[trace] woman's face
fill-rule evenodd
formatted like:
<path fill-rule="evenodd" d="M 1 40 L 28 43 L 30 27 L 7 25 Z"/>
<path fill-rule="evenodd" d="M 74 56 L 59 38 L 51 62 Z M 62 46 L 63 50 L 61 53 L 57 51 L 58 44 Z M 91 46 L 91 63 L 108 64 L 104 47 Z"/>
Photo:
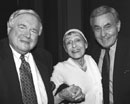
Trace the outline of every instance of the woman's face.
<path fill-rule="evenodd" d="M 87 44 L 84 39 L 79 33 L 75 32 L 76 33 L 71 33 L 70 35 L 66 35 L 65 38 L 65 44 L 64 42 L 65 46 L 65 50 L 71 58 L 76 59 L 78 59 L 82 57 L 85 53 L 85 51 L 88 45 Z"/>

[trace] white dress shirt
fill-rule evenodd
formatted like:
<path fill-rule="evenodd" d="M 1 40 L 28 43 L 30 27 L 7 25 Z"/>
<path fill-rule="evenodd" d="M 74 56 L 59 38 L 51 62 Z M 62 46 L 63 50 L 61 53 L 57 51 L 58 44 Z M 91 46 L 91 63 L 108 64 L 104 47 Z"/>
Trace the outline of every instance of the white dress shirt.
<path fill-rule="evenodd" d="M 38 104 L 48 104 L 47 94 L 45 88 L 44 83 L 39 72 L 34 60 L 32 54 L 31 53 L 27 53 L 25 56 L 25 60 L 30 64 L 32 75 L 34 84 L 37 97 Z M 17 73 L 19 78 L 19 83 L 20 81 L 20 75 L 19 70 L 21 63 L 21 61 L 20 56 L 22 55 L 17 52 L 10 46 L 12 50 L 13 55 L 15 64 L 16 66 Z"/>

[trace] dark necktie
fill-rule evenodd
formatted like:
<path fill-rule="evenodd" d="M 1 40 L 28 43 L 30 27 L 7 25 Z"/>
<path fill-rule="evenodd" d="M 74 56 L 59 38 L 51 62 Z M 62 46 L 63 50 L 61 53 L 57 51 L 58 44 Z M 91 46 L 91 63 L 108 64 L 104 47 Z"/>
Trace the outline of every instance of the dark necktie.
<path fill-rule="evenodd" d="M 25 61 L 24 55 L 20 55 L 22 56 L 20 58 L 22 62 L 20 68 L 20 78 L 22 91 L 23 103 L 26 104 L 37 104 L 37 100 L 35 91 L 32 77 L 32 73 L 31 72 L 29 63 Z"/>
<path fill-rule="evenodd" d="M 109 104 L 109 74 L 110 66 L 110 62 L 109 49 L 106 49 L 106 50 L 103 61 L 102 72 L 102 77 L 103 91 L 103 96 L 104 104 Z"/>

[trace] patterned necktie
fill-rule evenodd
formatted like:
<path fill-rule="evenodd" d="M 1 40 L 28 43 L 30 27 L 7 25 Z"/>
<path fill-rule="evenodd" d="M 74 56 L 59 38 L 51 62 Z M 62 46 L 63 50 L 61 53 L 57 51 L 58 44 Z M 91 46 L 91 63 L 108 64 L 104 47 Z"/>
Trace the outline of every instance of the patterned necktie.
<path fill-rule="evenodd" d="M 104 104 L 109 104 L 109 74 L 110 66 L 110 62 L 109 49 L 106 49 L 106 50 L 103 61 L 102 72 L 102 78 L 103 90 L 103 94 Z"/>
<path fill-rule="evenodd" d="M 35 91 L 33 81 L 31 72 L 29 63 L 25 61 L 24 55 L 20 55 L 22 56 L 20 57 L 22 64 L 21 62 L 20 71 L 20 78 L 22 91 L 23 103 L 26 104 L 37 104 L 37 100 Z"/>

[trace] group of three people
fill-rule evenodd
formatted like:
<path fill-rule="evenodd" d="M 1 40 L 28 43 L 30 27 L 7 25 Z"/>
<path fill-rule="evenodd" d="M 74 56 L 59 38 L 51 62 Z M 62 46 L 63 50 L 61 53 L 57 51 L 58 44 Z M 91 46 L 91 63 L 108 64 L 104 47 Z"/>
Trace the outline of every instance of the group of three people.
<path fill-rule="evenodd" d="M 99 104 L 130 104 L 130 63 L 129 65 L 130 58 L 130 54 L 128 45 L 129 39 L 122 36 L 118 36 L 118 33 L 120 30 L 121 21 L 119 20 L 118 13 L 113 8 L 106 6 L 101 6 L 93 11 L 90 18 L 90 23 L 94 32 L 95 37 L 97 41 L 101 46 L 97 48 L 92 47 L 92 52 L 90 48 L 90 55 L 86 54 L 86 50 L 88 47 L 88 42 L 83 33 L 78 29 L 71 29 L 67 31 L 64 35 L 63 40 L 63 46 L 65 50 L 69 57 L 68 59 L 62 62 L 58 62 L 58 64 L 54 66 L 54 70 L 51 77 L 49 72 L 51 69 L 52 63 L 52 59 L 50 54 L 46 51 L 37 47 L 38 38 L 41 34 L 42 28 L 41 20 L 37 13 L 32 10 L 18 10 L 11 15 L 7 24 L 7 32 L 8 38 L 0 40 L 0 84 L 0 103 L 3 104 L 54 104 L 62 103 Z M 102 71 L 103 57 L 105 53 L 105 48 L 110 48 L 110 65 L 109 84 L 112 85 L 112 92 L 111 90 L 113 96 L 109 96 L 107 100 L 103 97 L 105 92 L 103 91 L 102 78 Z M 24 62 L 20 57 L 24 55 L 25 59 Z M 32 89 L 32 85 L 34 86 L 34 90 L 29 90 Z M 55 87 L 52 91 L 52 88 L 55 84 Z M 29 72 L 24 70 L 26 69 L 30 71 Z M 23 72 L 20 71 L 24 69 Z M 27 73 L 23 73 L 24 71 Z M 25 74 L 30 73 L 32 74 Z M 105 101 L 110 100 L 107 102 Z"/>

